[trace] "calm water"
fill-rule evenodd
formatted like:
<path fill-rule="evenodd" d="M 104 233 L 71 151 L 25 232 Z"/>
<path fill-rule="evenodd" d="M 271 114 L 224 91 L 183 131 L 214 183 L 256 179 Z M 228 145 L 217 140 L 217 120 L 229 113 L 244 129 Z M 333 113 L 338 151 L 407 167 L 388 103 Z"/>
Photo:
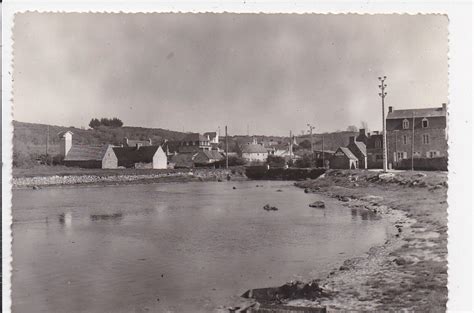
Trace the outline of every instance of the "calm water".
<path fill-rule="evenodd" d="M 317 195 L 307 194 L 286 182 L 245 182 L 161 184 L 28 190 L 18 190 L 13 192 L 13 260 L 12 295 L 14 312 L 145 312 L 149 311 L 196 312 L 208 312 L 220 305 L 228 303 L 250 288 L 280 285 L 290 280 L 322 277 L 345 259 L 363 254 L 373 245 L 382 243 L 387 235 L 387 224 L 369 215 L 342 207 L 338 201 L 324 199 L 327 209 L 311 209 L 308 204 L 321 198 Z M 279 211 L 267 212 L 261 208 L 267 203 L 277 206 Z"/>

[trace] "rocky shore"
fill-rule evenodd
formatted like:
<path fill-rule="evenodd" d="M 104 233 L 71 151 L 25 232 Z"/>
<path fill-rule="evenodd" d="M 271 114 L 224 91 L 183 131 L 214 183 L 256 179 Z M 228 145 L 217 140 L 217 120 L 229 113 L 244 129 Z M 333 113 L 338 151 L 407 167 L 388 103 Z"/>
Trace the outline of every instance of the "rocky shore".
<path fill-rule="evenodd" d="M 298 308 L 306 308 L 307 312 L 370 311 L 401 311 L 445 312 L 448 294 L 447 282 L 447 172 L 409 172 L 383 173 L 371 171 L 330 170 L 318 179 L 295 182 L 296 186 L 303 188 L 305 193 L 318 193 L 338 199 L 351 210 L 364 210 L 369 214 L 382 215 L 392 223 L 393 227 L 384 245 L 371 248 L 366 255 L 346 261 L 338 265 L 326 277 L 308 280 L 307 282 L 293 282 L 288 284 L 300 286 L 303 291 L 307 286 L 317 284 L 319 293 L 318 297 L 292 297 L 251 301 L 247 299 L 243 301 L 245 312 L 268 312 L 269 302 L 274 312 L 292 312 Z M 268 294 L 276 294 L 283 286 L 272 288 L 265 288 Z"/>
<path fill-rule="evenodd" d="M 132 173 L 124 171 L 117 170 L 113 173 L 108 172 L 101 175 L 100 172 L 83 174 L 78 173 L 70 174 L 24 177 L 13 177 L 12 184 L 14 189 L 25 188 L 31 188 L 36 189 L 49 186 L 73 185 L 96 184 L 120 184 L 143 183 L 186 181 L 222 181 L 230 179 L 235 180 L 246 179 L 244 172 L 237 169 L 202 169 L 196 169 L 175 171 L 159 170 L 150 171 L 144 170 L 142 174 L 138 171 Z"/>

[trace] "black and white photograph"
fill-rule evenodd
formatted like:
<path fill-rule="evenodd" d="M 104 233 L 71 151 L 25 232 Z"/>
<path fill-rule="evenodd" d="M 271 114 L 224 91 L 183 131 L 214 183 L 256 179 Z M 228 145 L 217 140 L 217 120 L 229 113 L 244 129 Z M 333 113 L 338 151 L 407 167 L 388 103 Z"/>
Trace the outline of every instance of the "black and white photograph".
<path fill-rule="evenodd" d="M 449 17 L 445 14 L 318 14 L 150 12 L 146 13 L 23 11 L 14 15 L 12 33 L 11 112 L 11 313 L 86 312 L 317 312 L 372 311 L 446 312 L 448 300 L 448 178 L 451 155 L 449 111 L 454 107 L 449 93 Z"/>

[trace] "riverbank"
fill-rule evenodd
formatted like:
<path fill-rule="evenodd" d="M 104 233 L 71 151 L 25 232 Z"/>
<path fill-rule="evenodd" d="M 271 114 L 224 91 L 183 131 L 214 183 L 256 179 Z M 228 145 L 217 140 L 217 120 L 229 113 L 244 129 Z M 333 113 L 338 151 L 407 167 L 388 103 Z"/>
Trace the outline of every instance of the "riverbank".
<path fill-rule="evenodd" d="M 362 257 L 347 260 L 338 266 L 326 277 L 301 286 L 310 286 L 315 283 L 321 288 L 321 296 L 316 299 L 286 299 L 282 302 L 286 306 L 324 308 L 329 311 L 352 310 L 360 311 L 365 310 L 398 310 L 438 312 L 445 312 L 448 293 L 447 282 L 447 172 L 399 172 L 386 174 L 370 171 L 331 170 L 316 180 L 310 180 L 294 183 L 308 193 L 320 193 L 339 200 L 351 210 L 360 210 L 383 215 L 393 223 L 393 230 L 384 245 L 372 248 Z M 281 308 L 282 301 L 278 300 L 278 312 L 287 312 Z M 249 302 L 255 308 L 259 306 Z M 260 312 L 257 308 L 251 312 Z"/>
<path fill-rule="evenodd" d="M 60 167 L 43 167 L 27 171 L 18 170 L 13 173 L 12 185 L 14 189 L 33 188 L 37 188 L 54 186 L 77 185 L 88 185 L 95 184 L 106 185 L 111 184 L 115 185 L 120 184 L 147 183 L 170 182 L 207 181 L 241 180 L 246 178 L 243 168 L 237 167 L 222 169 L 199 168 L 191 169 L 168 169 L 164 170 L 152 169 L 117 169 L 111 170 L 87 169 Z"/>

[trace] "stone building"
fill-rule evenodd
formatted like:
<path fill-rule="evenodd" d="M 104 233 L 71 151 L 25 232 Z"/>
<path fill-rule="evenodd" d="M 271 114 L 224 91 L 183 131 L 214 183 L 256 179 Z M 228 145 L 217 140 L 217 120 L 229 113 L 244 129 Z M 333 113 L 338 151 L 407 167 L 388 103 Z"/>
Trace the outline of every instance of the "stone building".
<path fill-rule="evenodd" d="M 405 159 L 418 158 L 437 158 L 442 157 L 447 158 L 447 149 L 448 149 L 446 128 L 447 124 L 446 117 L 446 103 L 440 107 L 434 108 L 394 110 L 390 107 L 386 118 L 387 140 L 387 155 L 388 161 L 395 168 Z"/>
<path fill-rule="evenodd" d="M 252 143 L 248 143 L 241 146 L 241 156 L 245 161 L 250 162 L 266 162 L 268 157 L 268 152 L 266 148 L 262 145 L 257 143 L 256 138 L 255 140 L 254 138 Z"/>
<path fill-rule="evenodd" d="M 367 169 L 367 155 L 366 146 L 364 142 L 361 142 L 357 141 L 355 136 L 351 136 L 350 138 L 349 136 L 349 143 L 347 147 L 352 153 L 352 154 L 356 156 L 358 160 L 358 168 L 365 169 Z M 366 137 L 365 140 L 367 139 Z"/>
<path fill-rule="evenodd" d="M 367 160 L 368 168 L 383 168 L 383 135 L 376 131 L 375 132 L 366 134 L 368 137 L 366 146 L 367 154 Z"/>
<path fill-rule="evenodd" d="M 346 147 L 339 147 L 333 155 L 330 160 L 330 168 L 337 169 L 355 169 L 359 168 L 359 161 L 357 157 Z"/>

